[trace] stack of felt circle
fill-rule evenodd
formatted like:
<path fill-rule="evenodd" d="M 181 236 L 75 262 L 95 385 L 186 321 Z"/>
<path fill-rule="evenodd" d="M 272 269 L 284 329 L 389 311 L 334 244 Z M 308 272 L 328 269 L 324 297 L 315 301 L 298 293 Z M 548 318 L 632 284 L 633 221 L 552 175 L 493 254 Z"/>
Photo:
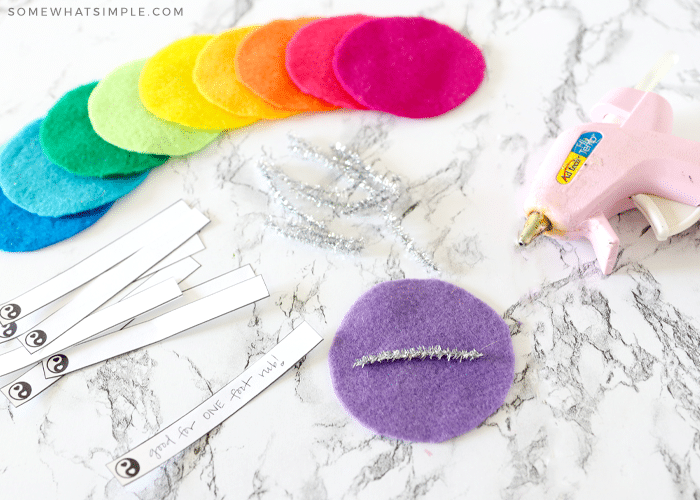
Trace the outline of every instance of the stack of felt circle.
<path fill-rule="evenodd" d="M 140 155 L 136 158 L 123 158 L 114 156 L 128 153 L 101 140 L 93 131 L 90 137 L 91 127 L 83 127 L 85 135 L 64 136 L 59 129 L 55 137 L 50 134 L 46 147 L 42 141 L 44 131 L 49 131 L 64 119 L 60 115 L 60 106 L 67 103 L 62 101 L 42 120 L 38 120 L 29 125 L 7 143 L 0 154 L 0 216 L 3 222 L 0 226 L 0 249 L 13 252 L 36 250 L 70 237 L 95 223 L 112 205 L 115 200 L 129 192 L 143 182 L 147 174 L 139 172 L 163 162 L 167 159 Z M 75 167 L 107 164 L 113 161 L 123 162 L 127 165 L 144 164 L 146 168 L 132 171 L 132 175 L 117 176 L 106 178 L 77 174 L 58 165 L 53 155 L 61 160 L 72 159 L 71 165 Z M 72 146 L 77 150 L 72 154 L 67 150 Z"/>
<path fill-rule="evenodd" d="M 236 28 L 217 35 L 195 35 L 174 42 L 149 58 L 124 64 L 100 81 L 75 88 L 62 97 L 44 118 L 31 124 L 6 144 L 0 156 L 0 207 L 5 222 L 0 227 L 0 250 L 25 251 L 41 248 L 71 236 L 95 222 L 118 199 L 142 183 L 149 170 L 166 162 L 170 157 L 191 154 L 215 140 L 224 130 L 235 129 L 263 120 L 281 119 L 301 112 L 328 111 L 340 108 L 377 110 L 409 118 L 426 118 L 441 115 L 461 104 L 477 89 L 484 77 L 485 62 L 478 48 L 454 29 L 422 17 L 379 18 L 361 15 L 326 18 L 306 18 L 273 21 L 265 25 Z"/>

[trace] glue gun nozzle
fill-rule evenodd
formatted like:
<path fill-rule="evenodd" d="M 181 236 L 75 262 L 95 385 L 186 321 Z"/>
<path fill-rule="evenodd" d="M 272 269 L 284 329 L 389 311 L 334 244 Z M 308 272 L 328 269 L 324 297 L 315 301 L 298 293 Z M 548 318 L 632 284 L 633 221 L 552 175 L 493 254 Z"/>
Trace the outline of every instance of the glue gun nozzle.
<path fill-rule="evenodd" d="M 518 239 L 518 245 L 523 246 L 528 245 L 535 237 L 552 228 L 552 225 L 550 221 L 546 216 L 539 212 L 534 211 L 529 214 L 524 227 Z"/>

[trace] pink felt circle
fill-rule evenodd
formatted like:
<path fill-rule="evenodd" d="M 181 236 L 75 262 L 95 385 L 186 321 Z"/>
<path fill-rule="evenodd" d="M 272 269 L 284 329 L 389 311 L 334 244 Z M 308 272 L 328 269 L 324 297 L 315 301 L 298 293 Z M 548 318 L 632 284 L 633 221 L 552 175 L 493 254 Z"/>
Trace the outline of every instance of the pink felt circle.
<path fill-rule="evenodd" d="M 305 93 L 324 100 L 338 106 L 353 109 L 367 109 L 363 105 L 356 101 L 341 85 L 336 78 L 332 63 L 335 47 L 346 32 L 361 23 L 372 18 L 368 16 L 359 14 L 317 20 L 301 28 L 294 36 L 286 47 L 286 69 L 293 82 Z"/>
<path fill-rule="evenodd" d="M 473 43 L 451 28 L 431 20 L 420 17 L 371 18 L 346 33 L 336 47 L 333 64 L 336 76 L 346 91 L 359 102 L 369 108 L 411 118 L 435 117 L 451 110 L 466 100 L 478 87 L 484 78 L 485 62 L 482 53 Z"/>

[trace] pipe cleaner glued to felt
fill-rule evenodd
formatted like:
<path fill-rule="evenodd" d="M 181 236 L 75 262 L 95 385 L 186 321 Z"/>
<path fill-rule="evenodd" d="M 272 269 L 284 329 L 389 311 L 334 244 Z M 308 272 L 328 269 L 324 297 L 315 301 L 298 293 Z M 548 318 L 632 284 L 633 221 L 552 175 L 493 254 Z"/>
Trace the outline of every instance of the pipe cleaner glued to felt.
<path fill-rule="evenodd" d="M 408 279 L 382 283 L 372 288 L 358 299 L 343 319 L 329 352 L 329 364 L 334 389 L 346 410 L 364 425 L 381 435 L 418 442 L 441 442 L 460 435 L 478 426 L 503 404 L 514 377 L 514 354 L 509 329 L 503 320 L 488 306 L 461 288 L 439 280 L 418 280 Z M 358 360 L 384 352 L 413 348 L 418 355 L 409 360 L 384 361 L 356 366 Z M 478 352 L 482 356 L 438 357 L 421 356 L 421 350 L 428 352 L 440 345 L 444 351 Z"/>
<path fill-rule="evenodd" d="M 103 216 L 112 205 L 112 202 L 92 210 L 58 218 L 39 216 L 26 211 L 10 202 L 1 190 L 0 192 L 0 234 L 0 250 L 11 252 L 21 252 L 37 250 L 67 239 L 92 225 Z"/>
<path fill-rule="evenodd" d="M 195 35 L 177 41 L 162 49 L 147 61 L 142 71 L 139 82 L 139 93 L 141 101 L 148 110 L 163 119 L 198 129 L 233 129 L 242 127 L 257 121 L 260 117 L 247 117 L 235 115 L 210 102 L 199 93 L 192 76 L 198 54 L 213 37 L 212 35 Z"/>
<path fill-rule="evenodd" d="M 344 88 L 358 101 L 369 108 L 411 118 L 420 118 L 437 116 L 451 110 L 463 102 L 478 88 L 484 77 L 485 63 L 480 50 L 471 42 L 450 27 L 422 17 L 369 19 L 348 32 L 337 45 L 333 62 L 335 73 Z"/>
<path fill-rule="evenodd" d="M 231 113 L 242 116 L 253 116 L 268 119 L 279 119 L 294 115 L 293 111 L 282 110 L 269 104 L 251 91 L 236 78 L 234 61 L 237 48 L 243 39 L 258 27 L 253 26 L 234 29 L 224 32 L 210 40 L 199 53 L 194 67 L 193 78 L 198 90 L 207 100 Z"/>
<path fill-rule="evenodd" d="M 286 69 L 293 82 L 304 92 L 324 100 L 335 105 L 352 109 L 368 109 L 349 95 L 336 78 L 332 64 L 335 47 L 347 31 L 372 17 L 359 14 L 321 19 L 312 22 L 298 30 L 286 47 Z"/>
<path fill-rule="evenodd" d="M 262 26 L 245 37 L 238 47 L 235 59 L 235 72 L 239 80 L 253 92 L 270 104 L 281 109 L 300 111 L 329 111 L 337 108 L 313 96 L 304 93 L 296 87 L 287 73 L 285 65 L 285 48 L 295 33 L 302 27 L 316 18 L 302 18 L 293 20 L 277 20 Z"/>
<path fill-rule="evenodd" d="M 65 94 L 49 111 L 41 125 L 40 133 L 41 147 L 49 160 L 76 175 L 103 177 L 117 175 L 128 175 L 143 172 L 166 162 L 169 156 L 143 154 L 127 151 L 108 143 L 95 133 L 89 118 L 87 105 L 90 94 L 98 83 L 94 82 L 77 88 Z"/>
<path fill-rule="evenodd" d="M 96 177 L 87 177 L 75 175 L 52 163 L 44 154 L 40 144 L 39 135 L 42 120 L 37 120 L 28 126 L 7 143 L 0 156 L 0 187 L 11 202 L 29 212 L 46 217 L 59 217 L 97 208 L 115 200 L 135 189 L 147 177 L 147 173 L 126 177 L 105 179 Z"/>
<path fill-rule="evenodd" d="M 101 80 L 91 94 L 88 103 L 88 113 L 95 132 L 108 142 L 118 147 L 134 152 L 175 156 L 184 155 L 198 151 L 217 138 L 221 130 L 200 130 L 162 119 L 149 112 L 140 101 L 138 87 L 139 77 L 147 60 L 144 59 L 128 63 L 118 68 Z"/>

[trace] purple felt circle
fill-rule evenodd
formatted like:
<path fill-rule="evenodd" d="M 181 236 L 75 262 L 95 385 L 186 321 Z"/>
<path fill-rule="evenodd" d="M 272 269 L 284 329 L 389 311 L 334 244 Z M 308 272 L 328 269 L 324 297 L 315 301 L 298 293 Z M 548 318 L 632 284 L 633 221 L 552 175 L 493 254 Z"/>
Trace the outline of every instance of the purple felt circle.
<path fill-rule="evenodd" d="M 418 280 L 408 279 L 382 283 L 374 287 L 360 297 L 345 316 L 332 344 L 329 354 L 330 372 L 335 392 L 348 412 L 368 428 L 384 436 L 419 442 L 441 442 L 460 435 L 476 427 L 503 404 L 514 377 L 514 354 L 508 326 L 493 309 L 461 288 L 439 280 Z M 450 349 L 477 350 L 485 355 L 479 359 L 461 362 L 433 359 L 384 362 L 353 368 L 354 361 L 364 356 L 388 350 L 435 345 Z"/>
<path fill-rule="evenodd" d="M 319 19 L 301 28 L 293 37 L 287 45 L 285 51 L 285 60 L 287 72 L 292 80 L 303 92 L 341 107 L 364 110 L 366 108 L 355 100 L 344 89 L 338 81 L 333 70 L 332 61 L 336 45 L 348 30 L 372 17 L 358 14 Z"/>
<path fill-rule="evenodd" d="M 434 117 L 449 111 L 464 102 L 478 87 L 484 78 L 485 62 L 482 53 L 474 44 L 452 28 L 422 17 L 371 18 L 347 32 L 335 48 L 333 65 L 336 76 L 346 91 L 356 100 L 370 109 L 382 111 L 405 117 L 416 118 Z"/>

